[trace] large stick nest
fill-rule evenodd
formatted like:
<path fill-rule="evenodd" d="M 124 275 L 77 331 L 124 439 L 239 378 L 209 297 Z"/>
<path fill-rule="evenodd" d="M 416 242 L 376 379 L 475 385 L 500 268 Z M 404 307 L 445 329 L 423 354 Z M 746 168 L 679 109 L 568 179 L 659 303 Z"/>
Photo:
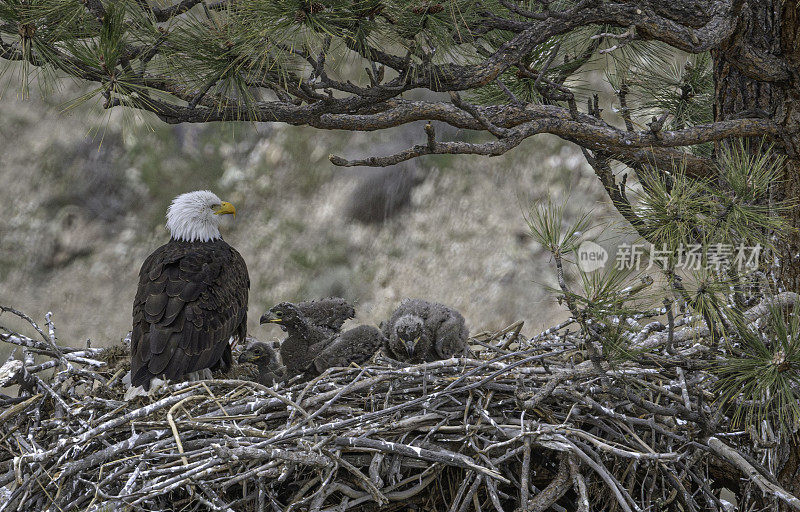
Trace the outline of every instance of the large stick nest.
<path fill-rule="evenodd" d="M 791 505 L 793 500 L 761 462 L 766 451 L 752 445 L 745 432 L 731 430 L 729 415 L 713 403 L 707 346 L 698 342 L 698 331 L 685 327 L 669 336 L 673 345 L 665 349 L 666 334 L 644 331 L 637 343 L 646 350 L 617 363 L 594 357 L 584 360 L 586 342 L 569 332 L 569 321 L 527 340 L 514 328 L 474 338 L 474 356 L 408 366 L 378 355 L 368 366 L 332 369 L 310 382 L 281 383 L 272 388 L 226 376 L 211 380 L 172 384 L 129 402 L 123 401 L 125 350 L 59 347 L 49 317 L 47 333 L 35 326 L 41 340 L 0 329 L 0 340 L 23 347 L 24 359 L 7 362 L 0 372 L 0 385 L 19 383 L 19 397 L 0 396 L 0 512 L 11 510 L 302 510 L 323 511 L 366 510 L 624 510 L 727 510 L 718 490 L 726 486 L 741 502 L 764 505 L 778 498 Z M 43 362 L 33 361 L 33 353 L 47 356 Z"/>

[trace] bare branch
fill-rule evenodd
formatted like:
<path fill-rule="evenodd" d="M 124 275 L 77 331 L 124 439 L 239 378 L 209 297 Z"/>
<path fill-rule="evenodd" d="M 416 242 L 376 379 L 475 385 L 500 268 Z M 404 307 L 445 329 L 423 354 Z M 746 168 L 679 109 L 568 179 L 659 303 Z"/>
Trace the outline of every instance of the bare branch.
<path fill-rule="evenodd" d="M 765 478 L 751 465 L 745 459 L 742 455 L 716 437 L 711 436 L 708 440 L 708 445 L 714 452 L 718 456 L 730 462 L 747 476 L 751 481 L 755 482 L 764 493 L 779 499 L 796 510 L 800 510 L 800 498 L 793 495 L 775 483 Z"/>

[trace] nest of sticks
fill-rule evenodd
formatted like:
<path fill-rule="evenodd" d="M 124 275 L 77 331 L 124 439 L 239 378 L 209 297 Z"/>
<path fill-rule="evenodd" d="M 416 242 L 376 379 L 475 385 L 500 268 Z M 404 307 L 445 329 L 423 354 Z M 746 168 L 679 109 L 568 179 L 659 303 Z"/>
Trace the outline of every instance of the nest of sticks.
<path fill-rule="evenodd" d="M 228 375 L 211 380 L 176 383 L 129 402 L 124 401 L 125 349 L 72 348 L 58 344 L 49 314 L 44 330 L 19 312 L 4 308 L 30 321 L 37 334 L 30 337 L 0 328 L 0 340 L 18 346 L 24 357 L 4 364 L 0 385 L 18 384 L 18 396 L 0 395 L 0 510 L 83 511 L 119 510 L 312 511 L 408 510 L 447 511 L 729 510 L 719 491 L 724 487 L 735 493 L 742 510 L 780 500 L 794 508 L 798 500 L 779 486 L 770 468 L 762 464 L 767 448 L 754 446 L 746 433 L 731 430 L 729 416 L 713 402 L 703 330 L 676 322 L 673 332 L 656 332 L 646 326 L 634 341 L 643 349 L 637 355 L 615 364 L 587 355 L 586 341 L 570 332 L 570 321 L 529 338 L 520 335 L 521 323 L 495 333 L 483 333 L 473 338 L 474 356 L 408 366 L 378 355 L 368 366 L 333 369 L 311 381 L 282 383 L 270 388 Z"/>

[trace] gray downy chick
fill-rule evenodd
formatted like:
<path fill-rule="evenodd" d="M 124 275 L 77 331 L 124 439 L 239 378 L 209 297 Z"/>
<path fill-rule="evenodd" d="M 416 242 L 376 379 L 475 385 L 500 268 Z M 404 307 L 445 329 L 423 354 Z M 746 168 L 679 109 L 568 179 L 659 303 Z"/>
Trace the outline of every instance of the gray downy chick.
<path fill-rule="evenodd" d="M 319 375 L 329 368 L 336 367 L 346 367 L 353 363 L 359 365 L 369 360 L 380 348 L 384 343 L 385 339 L 380 330 L 371 326 L 361 325 L 337 335 L 331 340 L 314 360 L 314 368 Z"/>
<path fill-rule="evenodd" d="M 469 333 L 462 315 L 457 311 L 443 304 L 417 299 L 404 299 L 388 321 L 384 325 L 384 334 L 389 340 L 389 351 L 401 360 L 414 362 L 423 361 L 434 361 L 464 354 L 468 348 L 467 341 Z M 408 341 L 415 345 L 413 353 L 409 356 Z M 404 345 L 406 347 L 405 355 L 401 349 Z M 421 320 L 423 329 L 418 328 Z"/>
<path fill-rule="evenodd" d="M 312 324 L 300 311 L 296 305 L 288 302 L 284 302 L 274 306 L 260 318 L 260 324 L 271 323 L 279 325 L 287 331 L 288 335 L 282 342 L 280 348 L 281 359 L 286 369 L 286 379 L 297 375 L 303 374 L 312 367 L 315 358 L 328 343 L 331 337 L 330 330 Z"/>
<path fill-rule="evenodd" d="M 430 336 L 424 324 L 424 320 L 419 316 L 414 314 L 406 314 L 397 319 L 392 329 L 384 332 L 387 336 L 385 346 L 389 355 L 397 360 L 416 363 L 428 361 L 436 357 L 432 354 L 433 346 Z"/>
<path fill-rule="evenodd" d="M 355 317 L 355 312 L 354 307 L 343 298 L 332 297 L 328 298 L 301 302 L 296 304 L 297 309 L 310 323 L 328 331 L 330 335 L 332 335 L 340 332 L 343 325 L 347 320 Z"/>
<path fill-rule="evenodd" d="M 267 386 L 272 386 L 274 382 L 283 378 L 283 370 L 278 360 L 278 356 L 269 344 L 255 340 L 249 343 L 239 356 L 238 360 L 239 364 L 248 363 L 256 364 L 258 372 L 256 381 L 261 384 Z"/>

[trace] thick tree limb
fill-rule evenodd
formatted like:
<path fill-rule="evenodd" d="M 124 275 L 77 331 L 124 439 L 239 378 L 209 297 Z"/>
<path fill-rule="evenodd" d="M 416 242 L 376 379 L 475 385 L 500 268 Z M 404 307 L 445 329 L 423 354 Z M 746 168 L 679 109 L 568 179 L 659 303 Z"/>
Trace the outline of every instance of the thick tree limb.
<path fill-rule="evenodd" d="M 581 1 L 558 10 L 530 11 L 505 1 L 507 20 L 502 13 L 487 13 L 479 26 L 512 31 L 514 35 L 479 62 L 470 64 L 436 63 L 410 51 L 405 58 L 371 46 L 347 44 L 350 49 L 372 63 L 396 70 L 399 76 L 385 83 L 374 79 L 368 88 L 332 79 L 325 70 L 325 61 L 300 48 L 276 46 L 309 62 L 313 72 L 309 80 L 292 72 L 286 83 L 301 84 L 285 88 L 278 84 L 282 77 L 268 74 L 264 82 L 255 81 L 251 85 L 279 92 L 280 101 L 243 104 L 233 97 L 206 97 L 213 80 L 206 80 L 206 90 L 191 90 L 172 76 L 144 75 L 145 64 L 163 49 L 163 36 L 151 48 L 126 47 L 126 60 L 141 58 L 143 74 L 138 83 L 134 77 L 127 77 L 133 87 L 141 86 L 171 95 L 189 105 L 156 99 L 152 94 L 109 98 L 108 106 L 121 105 L 154 113 L 168 123 L 228 121 L 283 122 L 327 129 L 372 130 L 393 127 L 419 120 L 438 120 L 456 127 L 488 131 L 503 140 L 477 144 L 450 142 L 411 148 L 395 155 L 355 160 L 331 159 L 339 165 L 389 165 L 427 154 L 463 154 L 500 155 L 519 145 L 522 140 L 540 133 L 551 133 L 596 151 L 603 150 L 621 162 L 636 165 L 652 164 L 665 169 L 671 162 L 684 161 L 692 176 L 711 176 L 713 167 L 704 159 L 664 149 L 731 138 L 776 135 L 778 129 L 765 120 L 742 120 L 730 125 L 718 124 L 699 126 L 671 132 L 624 132 L 563 107 L 527 106 L 477 107 L 461 101 L 456 92 L 476 89 L 492 82 L 514 66 L 522 73 L 532 73 L 519 64 L 536 46 L 583 26 L 606 25 L 633 30 L 638 38 L 658 40 L 685 51 L 700 52 L 712 48 L 731 34 L 742 6 L 741 0 L 715 0 L 709 4 L 688 0 L 683 4 L 667 5 L 654 1 Z M 54 46 L 49 49 L 62 71 L 85 80 L 108 82 L 114 74 L 91 68 Z M 138 1 L 158 22 L 169 21 L 200 4 L 197 0 L 184 0 L 161 8 L 143 0 Z M 410 102 L 396 99 L 404 92 L 414 89 L 455 93 L 454 102 Z M 27 58 L 35 65 L 45 65 L 32 54 L 25 56 L 12 46 L 3 43 L 2 56 L 15 59 Z M 103 5 L 94 0 L 85 5 L 101 22 L 106 17 Z M 543 70 L 533 74 L 537 86 L 559 49 L 558 43 L 553 49 Z M 318 93 L 319 88 L 343 92 L 345 97 Z M 767 62 L 762 68 L 780 68 Z M 563 78 L 555 86 L 564 89 Z M 573 62 L 586 62 L 584 55 Z"/>

